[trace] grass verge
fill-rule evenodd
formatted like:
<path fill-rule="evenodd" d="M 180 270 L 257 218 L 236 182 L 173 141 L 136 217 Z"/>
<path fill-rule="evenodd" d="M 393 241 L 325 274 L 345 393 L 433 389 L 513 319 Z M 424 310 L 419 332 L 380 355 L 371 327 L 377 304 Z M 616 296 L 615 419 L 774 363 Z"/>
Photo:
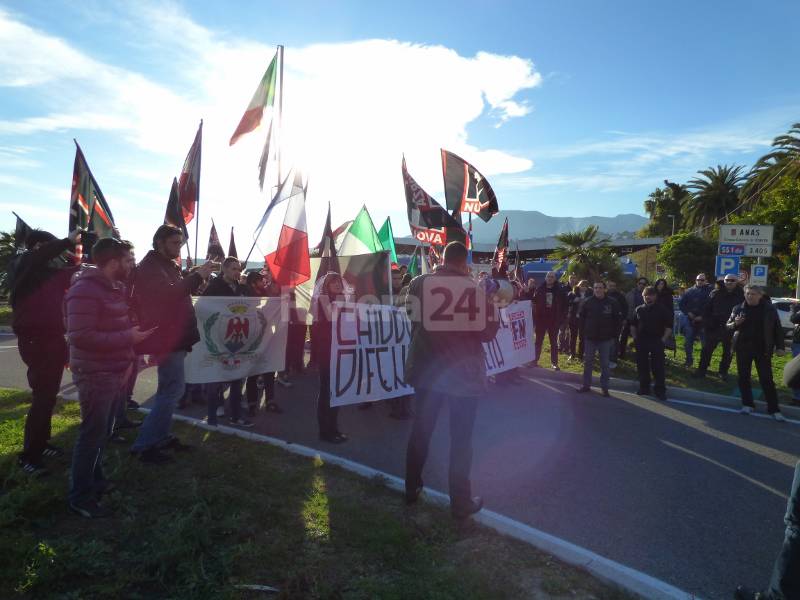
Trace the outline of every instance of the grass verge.
<path fill-rule="evenodd" d="M 696 341 L 694 349 L 694 368 L 685 367 L 686 356 L 683 336 L 676 336 L 677 348 L 675 352 L 666 351 L 666 385 L 693 389 L 738 397 L 736 358 L 734 354 L 730 367 L 728 380 L 723 382 L 719 375 L 719 367 L 722 355 L 722 351 L 720 346 L 715 350 L 706 378 L 696 379 L 691 376 L 696 368 L 700 358 L 700 343 Z M 787 339 L 786 344 L 787 352 L 783 357 L 773 356 L 773 373 L 778 392 L 780 403 L 787 403 L 791 401 L 791 390 L 782 385 L 783 368 L 791 358 L 790 343 Z M 630 349 L 625 359 L 617 361 L 617 366 L 612 373 L 612 377 L 633 380 L 638 380 L 634 352 Z M 577 360 L 570 362 L 566 354 L 559 354 L 559 366 L 563 371 L 582 374 L 584 365 Z M 549 367 L 549 340 L 546 336 L 539 364 L 544 367 Z M 755 367 L 752 368 L 752 376 L 755 399 L 762 399 Z M 599 365 L 595 369 L 599 373 Z"/>
<path fill-rule="evenodd" d="M 4 302 L 0 302 L 0 326 L 10 326 L 12 322 L 12 310 L 9 304 Z"/>
<path fill-rule="evenodd" d="M 520 542 L 501 536 L 471 522 L 455 524 L 444 510 L 423 503 L 406 510 L 399 495 L 376 480 L 365 480 L 322 461 L 295 456 L 280 449 L 175 423 L 176 433 L 196 448 L 166 466 L 146 466 L 128 455 L 128 446 L 110 445 L 105 457 L 106 474 L 118 486 L 104 502 L 116 512 L 112 519 L 89 521 L 70 514 L 65 505 L 69 461 L 51 461 L 52 475 L 36 480 L 24 477 L 15 466 L 15 453 L 19 450 L 29 395 L 25 392 L 0 389 L 0 557 L 0 585 L 5 597 L 82 599 L 91 598 L 226 598 L 480 599 L 519 598 L 621 599 L 629 596 Z M 79 422 L 78 404 L 59 405 L 53 419 L 53 443 L 71 449 Z M 278 595 L 240 589 L 237 585 L 264 585 L 278 588 Z"/>

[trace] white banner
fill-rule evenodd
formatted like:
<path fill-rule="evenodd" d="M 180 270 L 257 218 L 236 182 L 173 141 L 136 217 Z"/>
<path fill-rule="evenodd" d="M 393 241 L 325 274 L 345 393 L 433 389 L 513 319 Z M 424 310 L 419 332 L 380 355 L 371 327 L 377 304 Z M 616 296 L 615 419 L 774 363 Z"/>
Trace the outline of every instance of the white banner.
<path fill-rule="evenodd" d="M 387 399 L 415 393 L 413 388 L 404 382 L 404 367 L 411 335 L 411 324 L 404 310 L 393 306 L 352 303 L 333 303 L 332 308 L 332 343 L 330 369 L 330 406 L 340 406 Z M 487 375 L 494 375 L 526 364 L 534 359 L 534 350 L 532 342 L 532 309 L 530 301 L 516 302 L 501 310 L 501 324 L 496 337 L 492 342 L 483 345 L 485 354 Z"/>
<path fill-rule="evenodd" d="M 201 340 L 195 344 L 185 360 L 185 377 L 187 383 L 206 383 L 230 381 L 269 372 L 284 370 L 287 332 L 287 322 L 282 317 L 282 298 L 236 297 L 200 297 L 193 299 Z"/>

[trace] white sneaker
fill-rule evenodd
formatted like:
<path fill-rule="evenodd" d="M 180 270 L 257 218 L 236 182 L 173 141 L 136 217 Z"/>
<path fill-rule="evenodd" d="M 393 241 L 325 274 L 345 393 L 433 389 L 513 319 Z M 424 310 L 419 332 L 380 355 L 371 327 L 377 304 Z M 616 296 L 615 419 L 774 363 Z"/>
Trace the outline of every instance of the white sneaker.
<path fill-rule="evenodd" d="M 748 415 L 753 413 L 754 411 L 753 407 L 745 405 L 740 409 L 740 413 L 743 414 Z"/>
<path fill-rule="evenodd" d="M 786 418 L 783 416 L 781 412 L 776 412 L 772 414 L 772 418 L 776 421 L 781 422 L 786 422 Z"/>

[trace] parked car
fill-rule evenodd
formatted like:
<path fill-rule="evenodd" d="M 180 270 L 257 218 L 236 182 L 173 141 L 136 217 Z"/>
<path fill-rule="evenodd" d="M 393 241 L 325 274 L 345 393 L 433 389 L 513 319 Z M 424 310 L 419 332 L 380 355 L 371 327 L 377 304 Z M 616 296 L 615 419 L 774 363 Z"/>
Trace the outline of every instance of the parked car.
<path fill-rule="evenodd" d="M 789 310 L 792 303 L 798 302 L 798 300 L 791 298 L 772 298 L 773 305 L 778 312 L 782 326 L 787 337 L 791 337 L 793 331 L 795 326 L 790 320 L 791 311 Z"/>

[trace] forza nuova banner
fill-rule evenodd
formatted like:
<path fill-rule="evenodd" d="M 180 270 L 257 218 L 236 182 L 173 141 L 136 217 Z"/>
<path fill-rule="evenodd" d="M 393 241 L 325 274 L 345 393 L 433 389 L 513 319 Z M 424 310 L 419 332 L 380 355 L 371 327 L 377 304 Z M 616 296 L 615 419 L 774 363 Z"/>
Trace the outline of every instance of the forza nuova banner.
<path fill-rule="evenodd" d="M 269 372 L 284 370 L 287 329 L 287 319 L 282 318 L 282 298 L 236 297 L 200 297 L 193 300 L 201 340 L 195 344 L 185 360 L 185 377 L 187 383 L 206 383 L 230 381 Z"/>
<path fill-rule="evenodd" d="M 386 305 L 351 303 L 332 303 L 332 343 L 330 369 L 330 406 L 339 406 L 394 398 L 414 393 L 414 388 L 404 382 L 404 366 L 411 338 L 411 324 L 404 309 Z M 530 301 L 514 303 L 500 310 L 501 324 L 493 342 L 483 344 L 488 375 L 495 375 L 532 361 L 535 355 L 532 340 L 532 309 Z"/>

